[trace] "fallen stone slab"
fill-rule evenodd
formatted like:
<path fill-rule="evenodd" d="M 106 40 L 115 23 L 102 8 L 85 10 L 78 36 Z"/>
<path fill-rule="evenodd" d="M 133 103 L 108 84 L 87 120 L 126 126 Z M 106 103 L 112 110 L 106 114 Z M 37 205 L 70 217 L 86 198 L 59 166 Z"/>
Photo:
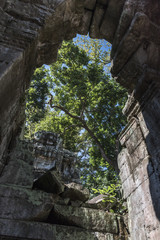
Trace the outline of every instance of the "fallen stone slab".
<path fill-rule="evenodd" d="M 75 201 L 78 200 L 84 202 L 88 200 L 89 198 L 89 190 L 83 187 L 82 185 L 72 182 L 73 183 L 65 184 L 65 190 L 61 195 L 62 198 L 70 198 L 71 201 Z"/>
<path fill-rule="evenodd" d="M 60 177 L 57 173 L 56 171 L 48 171 L 45 173 L 37 179 L 35 180 L 33 185 L 33 189 L 39 189 L 44 191 L 48 193 L 60 194 L 61 193 L 64 191 L 64 185 Z"/>
<path fill-rule="evenodd" d="M 24 188 L 14 185 L 0 185 L 0 217 L 6 219 L 30 220 L 45 221 L 48 217 L 49 214 L 52 209 L 54 204 L 52 194 L 50 194 L 40 191 L 36 191 Z"/>
<path fill-rule="evenodd" d="M 57 225 L 53 225 L 44 223 L 36 222 L 20 221 L 14 220 L 0 219 L 0 237 L 3 237 L 3 239 L 11 239 L 9 240 L 16 239 L 21 239 L 25 240 L 29 239 L 36 240 L 118 240 L 122 239 L 117 236 L 118 235 L 99 233 L 100 232 L 93 232 L 87 231 L 83 229 L 74 227 Z"/>
<path fill-rule="evenodd" d="M 49 219 L 51 223 L 61 224 L 66 225 L 75 226 L 88 230 L 102 232 L 109 233 L 118 234 L 119 228 L 118 224 L 117 215 L 100 210 L 80 207 L 67 206 L 55 204 L 53 209 L 50 215 Z"/>
<path fill-rule="evenodd" d="M 104 201 L 104 200 L 106 196 L 102 194 L 99 195 L 95 197 L 90 200 L 86 201 L 88 202 L 83 203 L 82 207 L 97 209 L 106 209 L 108 207 L 109 203 Z"/>

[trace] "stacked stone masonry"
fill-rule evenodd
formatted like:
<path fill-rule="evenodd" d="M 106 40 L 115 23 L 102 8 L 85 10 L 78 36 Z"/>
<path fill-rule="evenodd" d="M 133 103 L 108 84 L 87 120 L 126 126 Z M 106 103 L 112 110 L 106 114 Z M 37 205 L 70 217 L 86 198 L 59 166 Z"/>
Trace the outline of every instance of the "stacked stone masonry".
<path fill-rule="evenodd" d="M 160 128 L 159 122 L 160 116 L 160 80 L 160 36 L 160 5 L 159 0 L 44 0 L 1 0 L 0 5 L 0 123 L 0 172 L 6 171 L 9 176 L 11 174 L 5 166 L 7 162 L 7 151 L 11 149 L 16 137 L 20 134 L 24 121 L 24 113 L 25 103 L 24 101 L 25 91 L 29 86 L 30 80 L 35 67 L 51 63 L 56 60 L 57 52 L 60 47 L 63 40 L 73 39 L 77 33 L 86 35 L 88 33 L 93 38 L 105 39 L 112 44 L 111 58 L 113 63 L 111 71 L 113 75 L 121 85 L 127 88 L 130 96 L 124 111 L 127 116 L 129 121 L 128 125 L 120 137 L 123 149 L 118 158 L 121 176 L 123 184 L 124 196 L 128 199 L 131 239 L 142 240 L 150 239 L 159 240 L 160 232 L 160 222 L 159 209 L 160 195 L 159 190 L 160 186 L 159 179 L 160 170 L 159 166 L 160 158 L 159 150 Z M 18 163 L 18 161 L 14 163 L 22 167 L 25 163 Z M 30 184 L 26 177 L 26 185 Z"/>
<path fill-rule="evenodd" d="M 19 141 L 8 157 L 8 163 L 4 169 L 0 179 L 0 207 L 1 211 L 0 220 L 0 239 L 14 239 L 57 240 L 61 240 L 65 239 L 70 240 L 74 239 L 81 240 L 118 240 L 120 239 L 127 240 L 127 231 L 122 217 L 108 212 L 104 209 L 100 208 L 95 204 L 91 204 L 87 208 L 87 201 L 89 198 L 89 191 L 76 182 L 74 182 L 75 178 L 71 178 L 63 168 L 59 169 L 59 165 L 63 166 L 66 162 L 66 150 L 62 149 L 61 141 L 57 135 L 50 132 L 40 132 L 36 134 L 36 138 L 33 142 Z M 43 157 L 44 165 L 40 164 L 41 172 L 37 171 L 37 149 L 37 145 L 43 147 L 43 152 L 38 152 L 38 157 Z M 56 156 L 51 160 L 47 154 L 50 146 L 50 152 L 56 149 L 63 157 Z M 68 151 L 68 156 L 72 156 L 72 158 L 68 158 L 68 165 L 72 164 L 72 172 L 74 163 L 77 160 L 73 158 L 73 153 Z M 53 168 L 53 162 L 56 162 L 55 166 Z"/>

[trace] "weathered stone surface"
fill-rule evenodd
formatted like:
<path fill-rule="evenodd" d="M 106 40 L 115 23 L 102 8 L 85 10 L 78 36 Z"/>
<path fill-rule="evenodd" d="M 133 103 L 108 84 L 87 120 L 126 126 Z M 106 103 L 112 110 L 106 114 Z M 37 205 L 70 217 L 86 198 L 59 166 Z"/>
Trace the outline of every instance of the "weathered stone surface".
<path fill-rule="evenodd" d="M 117 234 L 118 234 L 118 224 L 116 215 L 100 210 L 85 208 L 81 207 L 63 206 L 55 204 L 54 207 L 53 211 L 51 212 L 50 219 L 51 222 L 56 220 L 59 224 L 62 224 L 80 227 L 84 229 L 95 231 Z"/>
<path fill-rule="evenodd" d="M 103 194 L 99 195 L 98 196 L 93 198 L 90 200 L 89 200 L 82 205 L 82 207 L 97 209 L 107 209 L 108 204 L 109 203 L 105 202 L 104 203 L 105 195 L 101 195 Z"/>
<path fill-rule="evenodd" d="M 63 192 L 64 190 L 64 185 L 62 181 L 58 175 L 56 171 L 48 171 L 39 178 L 34 181 L 33 188 L 39 189 L 49 193 L 59 194 Z"/>
<path fill-rule="evenodd" d="M 74 201 L 78 200 L 84 202 L 88 200 L 89 198 L 89 190 L 83 187 L 82 185 L 72 182 L 73 183 L 65 184 L 65 191 L 60 195 L 64 198 L 70 198 L 70 200 Z"/>
<path fill-rule="evenodd" d="M 103 36 L 100 32 L 100 25 L 104 16 L 105 12 L 105 9 L 103 5 L 97 4 L 96 5 L 96 6 L 93 17 L 92 22 L 90 28 L 90 32 L 89 30 L 90 37 L 95 38 L 103 38 Z"/>
<path fill-rule="evenodd" d="M 26 149 L 26 145 L 23 146 L 23 142 L 18 142 L 15 148 L 8 157 L 8 163 L 5 167 L 2 174 L 0 179 L 0 183 L 9 184 L 14 184 L 18 186 L 24 186 L 30 188 L 32 188 L 34 178 L 33 167 L 33 162 L 34 160 L 32 155 L 31 152 Z"/>
<path fill-rule="evenodd" d="M 84 12 L 81 22 L 81 25 L 78 31 L 79 34 L 87 35 L 89 31 L 93 15 L 92 11 L 89 11 L 85 9 Z"/>
<path fill-rule="evenodd" d="M 40 131 L 38 133 L 37 131 L 34 135 L 34 140 L 38 143 L 40 143 L 44 145 L 54 146 L 56 149 L 60 149 L 58 148 L 62 147 L 62 140 L 61 140 L 59 135 L 52 132 Z"/>
<path fill-rule="evenodd" d="M 25 188 L 14 185 L 2 185 L 1 183 L 0 188 L 0 200 L 1 218 L 11 219 L 28 220 L 32 220 L 45 221 L 47 218 L 50 212 L 53 207 L 53 199 L 51 194 L 49 194 L 39 191 L 35 191 Z"/>
<path fill-rule="evenodd" d="M 13 170 L 15 165 L 9 162 L 7 167 L 3 168 L 7 161 L 6 156 L 6 152 L 20 132 L 24 121 L 24 97 L 25 89 L 28 88 L 31 76 L 35 67 L 46 63 L 50 63 L 56 60 L 57 52 L 63 39 L 70 39 L 75 36 L 78 32 L 82 34 L 92 31 L 92 36 L 101 38 L 103 37 L 113 43 L 112 50 L 113 67 L 112 72 L 119 82 L 128 89 L 130 93 L 134 90 L 134 95 L 139 102 L 139 108 L 132 103 L 133 108 L 127 111 L 129 121 L 136 117 L 140 122 L 131 134 L 126 131 L 127 137 L 124 136 L 124 148 L 120 165 L 122 166 L 121 173 L 125 195 L 129 197 L 128 202 L 131 202 L 129 216 L 132 220 L 130 226 L 132 239 L 150 239 L 159 240 L 159 192 L 154 191 L 155 185 L 159 190 L 160 158 L 159 148 L 160 142 L 159 109 L 159 85 L 153 88 L 153 82 L 158 84 L 160 77 L 159 72 L 160 52 L 159 48 L 160 42 L 160 14 L 160 6 L 158 0 L 128 0 L 124 1 L 110 0 L 85 1 L 79 0 L 31 1 L 17 1 L 2 0 L 0 3 L 0 13 L 1 17 L 0 26 L 0 76 L 0 167 L 2 171 L 4 169 L 6 180 L 11 181 L 10 174 L 6 172 L 8 167 Z M 18 185 L 18 179 L 23 177 L 22 171 L 18 170 L 16 176 L 13 176 L 13 181 Z M 140 199 L 139 203 L 143 202 L 147 204 L 145 208 L 140 207 L 144 204 L 134 206 L 136 199 Z M 65 161 L 65 172 L 69 175 L 71 169 Z M 146 201 L 145 197 L 145 192 L 151 197 L 150 201 Z M 145 191 L 139 191 L 142 186 L 145 187 Z M 147 69 L 151 69 L 154 74 L 150 74 Z M 30 182 L 24 182 L 23 184 L 30 186 Z M 103 6 L 98 10 L 97 5 Z M 143 134 L 139 133 L 141 128 Z M 135 214 L 138 208 L 138 214 Z"/>
<path fill-rule="evenodd" d="M 93 209 L 81 208 L 82 203 L 89 198 L 89 191 L 78 184 L 75 183 L 65 184 L 66 191 L 59 196 L 60 193 L 64 191 L 64 185 L 58 172 L 51 170 L 46 172 L 34 182 L 32 191 L 31 188 L 31 179 L 33 182 L 33 172 L 28 185 L 27 174 L 33 170 L 33 160 L 31 152 L 34 148 L 34 141 L 19 141 L 12 152 L 10 154 L 9 164 L 5 168 L 16 172 L 11 183 L 12 174 L 4 170 L 2 177 L 0 179 L 0 206 L 1 212 L 0 217 L 0 226 L 1 224 L 1 219 L 5 220 L 3 223 L 3 228 L 0 228 L 0 238 L 7 239 L 20 239 L 24 240 L 31 239 L 73 239 L 73 237 L 80 240 L 87 239 L 107 240 L 125 239 L 119 230 L 120 224 L 116 215 Z M 57 140 L 53 141 L 53 136 L 57 137 L 55 134 L 42 132 L 44 136 L 48 135 L 49 139 L 39 138 L 41 144 L 44 146 L 49 143 L 49 149 L 53 147 L 52 145 L 54 141 L 54 148 L 57 146 Z M 64 162 L 70 162 L 70 152 L 64 149 Z M 46 222 L 51 224 L 43 224 L 38 222 Z M 20 164 L 20 168 L 18 168 L 18 163 Z M 36 190 L 40 189 L 44 191 Z"/>
<path fill-rule="evenodd" d="M 12 220 L 0 219 L 0 236 L 7 237 L 5 238 L 9 237 L 9 239 L 16 239 L 22 239 L 24 240 L 24 231 L 25 233 L 25 240 L 29 239 L 42 240 L 46 240 L 50 239 L 55 240 L 74 240 L 72 239 L 81 240 L 118 240 L 117 235 L 94 232 L 87 231 L 83 229 L 80 228 L 54 225 L 44 223 L 23 221 L 16 221 Z"/>
<path fill-rule="evenodd" d="M 107 9 L 105 13 L 105 15 L 100 28 L 100 32 L 104 37 L 105 39 L 111 43 L 113 42 L 114 37 L 116 29 L 118 26 L 119 20 L 123 7 L 125 0 L 109 0 L 108 2 Z"/>
<path fill-rule="evenodd" d="M 86 9 L 93 10 L 94 10 L 96 4 L 96 0 L 85 0 L 85 5 L 84 5 Z"/>
<path fill-rule="evenodd" d="M 46 171 L 54 169 L 55 170 L 60 174 L 64 182 L 67 183 L 72 181 L 76 182 L 80 182 L 80 178 L 79 173 L 75 165 L 77 161 L 77 157 L 74 153 L 62 148 L 62 141 L 57 134 L 49 132 L 45 132 L 43 131 L 36 133 L 36 135 L 34 141 L 34 149 L 33 154 L 35 157 L 34 165 L 35 173 L 35 178 L 38 178 L 46 172 Z M 49 138 L 48 140 L 46 139 Z"/>
<path fill-rule="evenodd" d="M 159 185 L 159 180 L 157 177 L 160 171 L 159 164 L 159 148 L 156 147 L 159 145 L 159 140 L 158 125 L 154 122 L 158 123 L 159 113 L 159 105 L 158 101 L 159 97 L 159 89 L 157 84 L 151 83 L 145 93 L 138 103 L 133 101 L 133 95 L 131 100 L 125 110 L 128 114 L 130 120 L 127 129 L 123 133 L 121 139 L 122 143 L 125 147 L 120 154 L 118 160 L 119 158 L 120 175 L 122 180 L 122 184 L 124 192 L 124 197 L 128 199 L 129 213 L 129 226 L 131 230 L 131 239 L 154 239 L 158 240 L 159 226 L 159 221 L 160 217 L 159 213 L 160 205 L 159 206 L 160 193 L 156 186 Z M 153 132 L 157 132 L 155 136 L 153 136 Z M 157 120 L 153 121 L 154 115 Z M 136 113 L 137 117 L 132 118 Z M 146 149 L 146 142 L 148 147 Z M 151 104 L 153 108 L 150 108 Z M 149 116 L 145 116 L 146 113 Z"/>

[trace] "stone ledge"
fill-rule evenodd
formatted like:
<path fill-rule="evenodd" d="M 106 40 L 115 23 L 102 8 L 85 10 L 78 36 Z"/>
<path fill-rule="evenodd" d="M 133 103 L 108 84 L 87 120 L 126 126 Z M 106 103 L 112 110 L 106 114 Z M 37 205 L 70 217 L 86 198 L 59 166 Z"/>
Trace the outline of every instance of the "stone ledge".
<path fill-rule="evenodd" d="M 35 222 L 31 222 L 12 220 L 0 219 L 0 240 L 2 236 L 3 238 L 1 239 L 10 239 L 37 240 L 64 240 L 62 239 L 69 240 L 74 240 L 72 239 L 81 240 L 118 240 L 122 239 L 117 236 L 118 235 L 100 233 L 98 232 L 93 232 L 87 231 L 83 229 L 74 227 L 70 227 L 59 225 L 54 225 L 43 223 Z"/>
<path fill-rule="evenodd" d="M 105 233 L 119 234 L 119 227 L 118 223 L 117 216 L 116 214 L 105 212 L 107 211 L 100 210 L 81 207 L 77 207 L 67 206 L 55 204 L 49 218 L 50 222 L 72 226 L 76 226 L 90 231 L 97 231 Z M 56 218 L 56 223 L 55 221 Z"/>
<path fill-rule="evenodd" d="M 45 221 L 47 218 L 54 204 L 53 199 L 53 195 L 40 191 L 36 191 L 28 189 L 14 185 L 0 185 L 0 203 L 1 215 L 0 213 L 1 218 L 13 219 L 28 220 L 32 220 Z"/>

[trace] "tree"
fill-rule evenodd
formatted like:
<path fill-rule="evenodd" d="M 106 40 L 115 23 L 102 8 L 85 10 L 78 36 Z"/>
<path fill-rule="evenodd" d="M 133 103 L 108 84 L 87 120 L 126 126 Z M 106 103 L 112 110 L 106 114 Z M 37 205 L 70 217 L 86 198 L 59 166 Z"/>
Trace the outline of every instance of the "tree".
<path fill-rule="evenodd" d="M 29 136 L 33 133 L 34 129 L 34 124 L 38 122 L 45 117 L 46 109 L 47 98 L 49 94 L 49 83 L 50 85 L 48 73 L 44 66 L 43 67 L 36 69 L 36 70 L 34 73 L 32 78 L 30 87 L 26 94 L 26 130 L 25 134 Z"/>
<path fill-rule="evenodd" d="M 72 41 L 63 43 L 61 50 L 60 48 L 57 62 L 51 66 L 51 73 L 53 77 L 54 97 L 51 97 L 50 103 L 50 107 L 59 110 L 60 114 L 64 114 L 75 121 L 74 127 L 78 127 L 79 129 L 83 129 L 88 132 L 88 137 L 92 143 L 92 145 L 89 150 L 89 154 L 92 162 L 96 165 L 96 159 L 99 165 L 100 162 L 108 162 L 118 172 L 116 157 L 116 142 L 118 134 L 124 125 L 125 118 L 122 114 L 122 108 L 125 98 L 126 91 L 121 87 L 107 74 L 105 74 L 104 67 L 101 61 L 98 61 L 98 57 L 93 61 L 91 57 L 82 49 L 77 46 L 76 47 Z"/>
<path fill-rule="evenodd" d="M 126 97 L 126 91 L 112 78 L 107 70 L 110 65 L 107 51 L 104 51 L 98 41 L 90 40 L 87 39 L 87 48 L 82 44 L 73 43 L 72 41 L 63 43 L 61 49 L 59 50 L 57 62 L 51 65 L 49 71 L 49 76 L 46 77 L 50 87 L 50 104 L 45 106 L 45 116 L 34 124 L 34 131 L 42 130 L 51 131 L 59 133 L 64 141 L 64 147 L 77 153 L 80 159 L 78 163 L 82 173 L 82 182 L 94 194 L 94 188 L 100 192 L 112 185 L 118 186 L 119 182 L 117 175 L 114 171 L 112 164 L 117 169 L 116 161 L 118 148 L 117 147 L 117 136 L 126 123 L 126 119 L 122 114 L 122 110 Z M 117 189 L 116 186 L 111 189 Z"/>

